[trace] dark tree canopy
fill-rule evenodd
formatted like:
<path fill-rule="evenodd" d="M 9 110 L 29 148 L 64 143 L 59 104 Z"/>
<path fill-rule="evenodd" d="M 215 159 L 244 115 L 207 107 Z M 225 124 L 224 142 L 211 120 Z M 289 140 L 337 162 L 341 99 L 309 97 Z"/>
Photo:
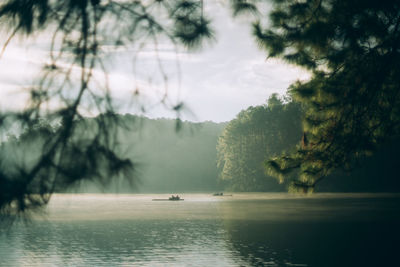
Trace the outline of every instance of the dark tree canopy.
<path fill-rule="evenodd" d="M 296 100 L 300 101 L 307 110 L 304 121 L 305 135 L 308 144 L 299 145 L 297 151 L 269 161 L 268 168 L 271 173 L 282 178 L 291 170 L 300 169 L 301 175 L 294 183 L 300 187 L 313 187 L 321 179 L 337 168 L 350 168 L 360 158 L 372 153 L 383 143 L 398 137 L 400 132 L 400 87 L 400 1 L 392 0 L 375 1 L 371 0 L 285 0 L 274 0 L 268 23 L 262 17 L 253 24 L 253 31 L 259 46 L 267 51 L 269 57 L 276 57 L 310 70 L 312 76 L 309 81 L 293 83 L 289 90 Z M 253 10 L 258 7 L 260 1 L 233 1 L 234 8 L 241 9 L 241 3 L 246 3 L 248 9 Z"/>

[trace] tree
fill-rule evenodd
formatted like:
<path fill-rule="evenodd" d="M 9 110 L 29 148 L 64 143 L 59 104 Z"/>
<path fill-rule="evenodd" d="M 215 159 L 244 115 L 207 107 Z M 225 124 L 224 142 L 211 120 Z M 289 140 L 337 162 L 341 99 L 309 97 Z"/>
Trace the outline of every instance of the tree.
<path fill-rule="evenodd" d="M 301 119 L 302 113 L 300 105 L 291 101 L 291 99 L 286 99 L 287 104 L 274 93 L 268 100 L 266 105 L 261 106 L 251 107 L 240 112 L 234 120 L 230 121 L 219 138 L 217 147 L 218 157 L 219 176 L 222 183 L 226 185 L 228 190 L 239 191 L 281 191 L 285 190 L 285 185 L 280 185 L 270 176 L 265 174 L 264 165 L 264 161 L 269 158 L 280 154 L 284 151 L 290 150 L 297 143 L 301 133 Z"/>
<path fill-rule="evenodd" d="M 253 24 L 253 31 L 259 45 L 268 52 L 269 57 L 276 57 L 305 68 L 313 74 L 308 82 L 299 82 L 292 84 L 288 91 L 305 106 L 307 111 L 303 122 L 307 144 L 299 144 L 296 151 L 270 160 L 267 164 L 270 173 L 283 178 L 293 170 L 300 169 L 300 178 L 294 180 L 292 184 L 306 191 L 314 186 L 323 178 L 339 167 L 349 169 L 361 158 L 371 154 L 384 143 L 399 137 L 400 131 L 400 62 L 400 1 L 392 0 L 375 1 L 371 0 L 307 0 L 303 1 L 291 0 L 273 0 L 273 9 L 269 15 L 269 25 L 265 24 L 264 16 Z M 248 11 L 260 10 L 258 1 L 248 1 L 234 0 L 233 5 L 237 10 Z M 243 3 L 247 4 L 242 8 Z"/>
<path fill-rule="evenodd" d="M 16 160 L 12 162 L 6 160 L 7 149 L 2 149 L 0 175 L 0 215 L 15 215 L 44 206 L 56 188 L 70 186 L 85 179 L 96 179 L 106 183 L 114 176 L 121 176 L 129 180 L 133 179 L 134 164 L 131 160 L 116 152 L 115 126 L 120 124 L 115 112 L 115 104 L 111 96 L 108 82 L 106 58 L 108 49 L 130 48 L 138 51 L 148 44 L 152 44 L 157 54 L 159 42 L 168 42 L 176 47 L 195 48 L 200 47 L 204 39 L 212 39 L 212 29 L 208 26 L 210 22 L 203 13 L 202 1 L 189 0 L 185 1 L 171 0 L 160 1 L 76 0 L 57 1 L 49 0 L 5 0 L 0 5 L 0 25 L 10 33 L 1 53 L 2 55 L 12 38 L 17 35 L 28 37 L 42 33 L 52 33 L 49 42 L 49 58 L 38 81 L 30 89 L 30 96 L 28 107 L 21 111 L 0 113 L 0 128 L 2 134 L 17 131 L 17 137 L 22 131 L 41 140 L 35 150 L 36 156 L 22 161 Z M 103 114 L 97 117 L 89 135 L 80 135 L 85 123 L 83 119 L 85 112 Z M 174 103 L 169 100 L 166 88 L 159 101 L 178 113 L 182 107 L 182 103 Z M 44 130 L 39 126 L 43 120 L 58 125 L 51 134 L 43 134 Z M 160 75 L 167 84 L 167 78 L 161 62 L 158 57 Z M 134 88 L 132 93 L 136 95 L 140 93 L 140 88 Z M 37 138 L 37 127 L 41 129 Z M 3 142 L 3 148 L 7 145 Z"/>

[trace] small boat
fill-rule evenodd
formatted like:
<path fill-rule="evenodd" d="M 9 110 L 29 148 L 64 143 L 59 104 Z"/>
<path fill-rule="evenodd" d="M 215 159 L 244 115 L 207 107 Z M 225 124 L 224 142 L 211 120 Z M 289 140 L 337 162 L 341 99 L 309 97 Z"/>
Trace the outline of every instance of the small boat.
<path fill-rule="evenodd" d="M 184 199 L 179 197 L 179 195 L 174 196 L 173 194 L 172 196 L 167 199 L 152 199 L 152 201 L 183 201 Z"/>

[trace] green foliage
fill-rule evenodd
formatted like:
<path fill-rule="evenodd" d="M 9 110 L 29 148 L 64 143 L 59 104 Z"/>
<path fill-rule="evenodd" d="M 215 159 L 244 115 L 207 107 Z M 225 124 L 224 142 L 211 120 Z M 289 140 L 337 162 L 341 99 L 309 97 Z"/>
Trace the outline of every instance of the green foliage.
<path fill-rule="evenodd" d="M 267 105 L 254 107 L 251 107 L 239 113 L 236 119 L 232 120 L 225 128 L 218 141 L 218 164 L 221 182 L 231 190 L 238 191 L 280 191 L 284 190 L 284 186 L 279 184 L 270 176 L 265 174 L 264 167 L 264 161 L 270 157 L 279 155 L 284 151 L 292 149 L 301 135 L 301 120 L 302 112 L 299 104 L 290 101 L 286 104 L 274 94 L 268 100 Z"/>
<path fill-rule="evenodd" d="M 180 42 L 188 47 L 194 48 L 200 46 L 203 39 L 209 39 L 213 38 L 213 32 L 210 27 L 210 20 L 205 18 L 202 14 L 202 2 L 196 1 L 177 1 L 176 5 L 170 14 L 170 16 L 174 21 L 174 35 Z"/>
<path fill-rule="evenodd" d="M 258 13 L 257 7 L 252 3 L 250 1 L 242 0 L 234 0 L 236 1 L 231 1 L 231 6 L 233 11 L 233 15 L 236 16 L 238 16 L 244 14 L 250 14 L 257 15 Z"/>
<path fill-rule="evenodd" d="M 295 99 L 303 104 L 306 109 L 304 128 L 308 143 L 299 145 L 297 151 L 271 160 L 267 165 L 272 174 L 287 178 L 291 170 L 300 169 L 300 176 L 292 183 L 301 187 L 313 188 L 317 182 L 337 168 L 350 168 L 362 157 L 370 154 L 387 141 L 399 136 L 400 132 L 400 47 L 400 1 L 392 0 L 375 1 L 371 0 L 307 0 L 303 1 L 291 0 L 275 0 L 269 16 L 269 24 L 267 28 L 264 17 L 254 22 L 254 34 L 260 46 L 267 51 L 269 56 L 280 58 L 290 63 L 306 68 L 313 73 L 310 81 L 294 83 L 289 90 Z M 248 1 L 257 4 L 258 1 Z"/>

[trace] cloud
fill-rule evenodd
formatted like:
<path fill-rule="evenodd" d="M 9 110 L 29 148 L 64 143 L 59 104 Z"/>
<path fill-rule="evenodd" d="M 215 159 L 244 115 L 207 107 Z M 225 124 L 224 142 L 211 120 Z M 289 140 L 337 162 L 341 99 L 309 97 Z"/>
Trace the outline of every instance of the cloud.
<path fill-rule="evenodd" d="M 158 105 L 166 90 L 169 94 L 170 106 L 183 100 L 195 115 L 184 115 L 193 120 L 203 120 L 226 121 L 235 117 L 240 110 L 252 105 L 263 104 L 270 94 L 275 93 L 284 94 L 291 83 L 298 79 L 307 79 L 310 75 L 305 71 L 277 60 L 266 60 L 266 54 L 258 49 L 253 39 L 248 21 L 232 19 L 228 8 L 223 6 L 223 1 L 216 3 L 206 2 L 206 9 L 213 20 L 216 34 L 215 43 L 206 45 L 201 51 L 191 52 L 176 49 L 173 45 L 161 42 L 157 47 L 157 52 L 152 45 L 145 46 L 138 54 L 138 48 L 133 46 L 128 48 L 109 45 L 102 47 L 103 52 L 102 57 L 107 69 L 112 95 L 116 99 L 121 112 L 138 113 L 144 105 L 153 117 L 172 117 L 174 113 L 165 109 L 162 105 Z M 26 97 L 25 93 L 20 94 L 21 88 L 28 87 L 37 76 L 42 65 L 47 62 L 49 53 L 48 37 L 44 38 L 36 38 L 35 42 L 22 44 L 11 43 L 0 62 L 0 86 L 2 90 L 0 94 L 2 98 L 0 102 L 2 109 L 11 107 L 22 107 Z M 97 68 L 94 72 L 94 77 L 98 82 L 98 89 L 100 93 L 104 77 L 101 69 Z M 61 66 L 67 67 L 67 62 L 60 62 Z M 79 66 L 74 66 L 74 72 L 78 72 Z M 164 71 L 167 81 L 163 75 L 160 70 Z M 139 96 L 134 94 L 139 89 Z"/>

